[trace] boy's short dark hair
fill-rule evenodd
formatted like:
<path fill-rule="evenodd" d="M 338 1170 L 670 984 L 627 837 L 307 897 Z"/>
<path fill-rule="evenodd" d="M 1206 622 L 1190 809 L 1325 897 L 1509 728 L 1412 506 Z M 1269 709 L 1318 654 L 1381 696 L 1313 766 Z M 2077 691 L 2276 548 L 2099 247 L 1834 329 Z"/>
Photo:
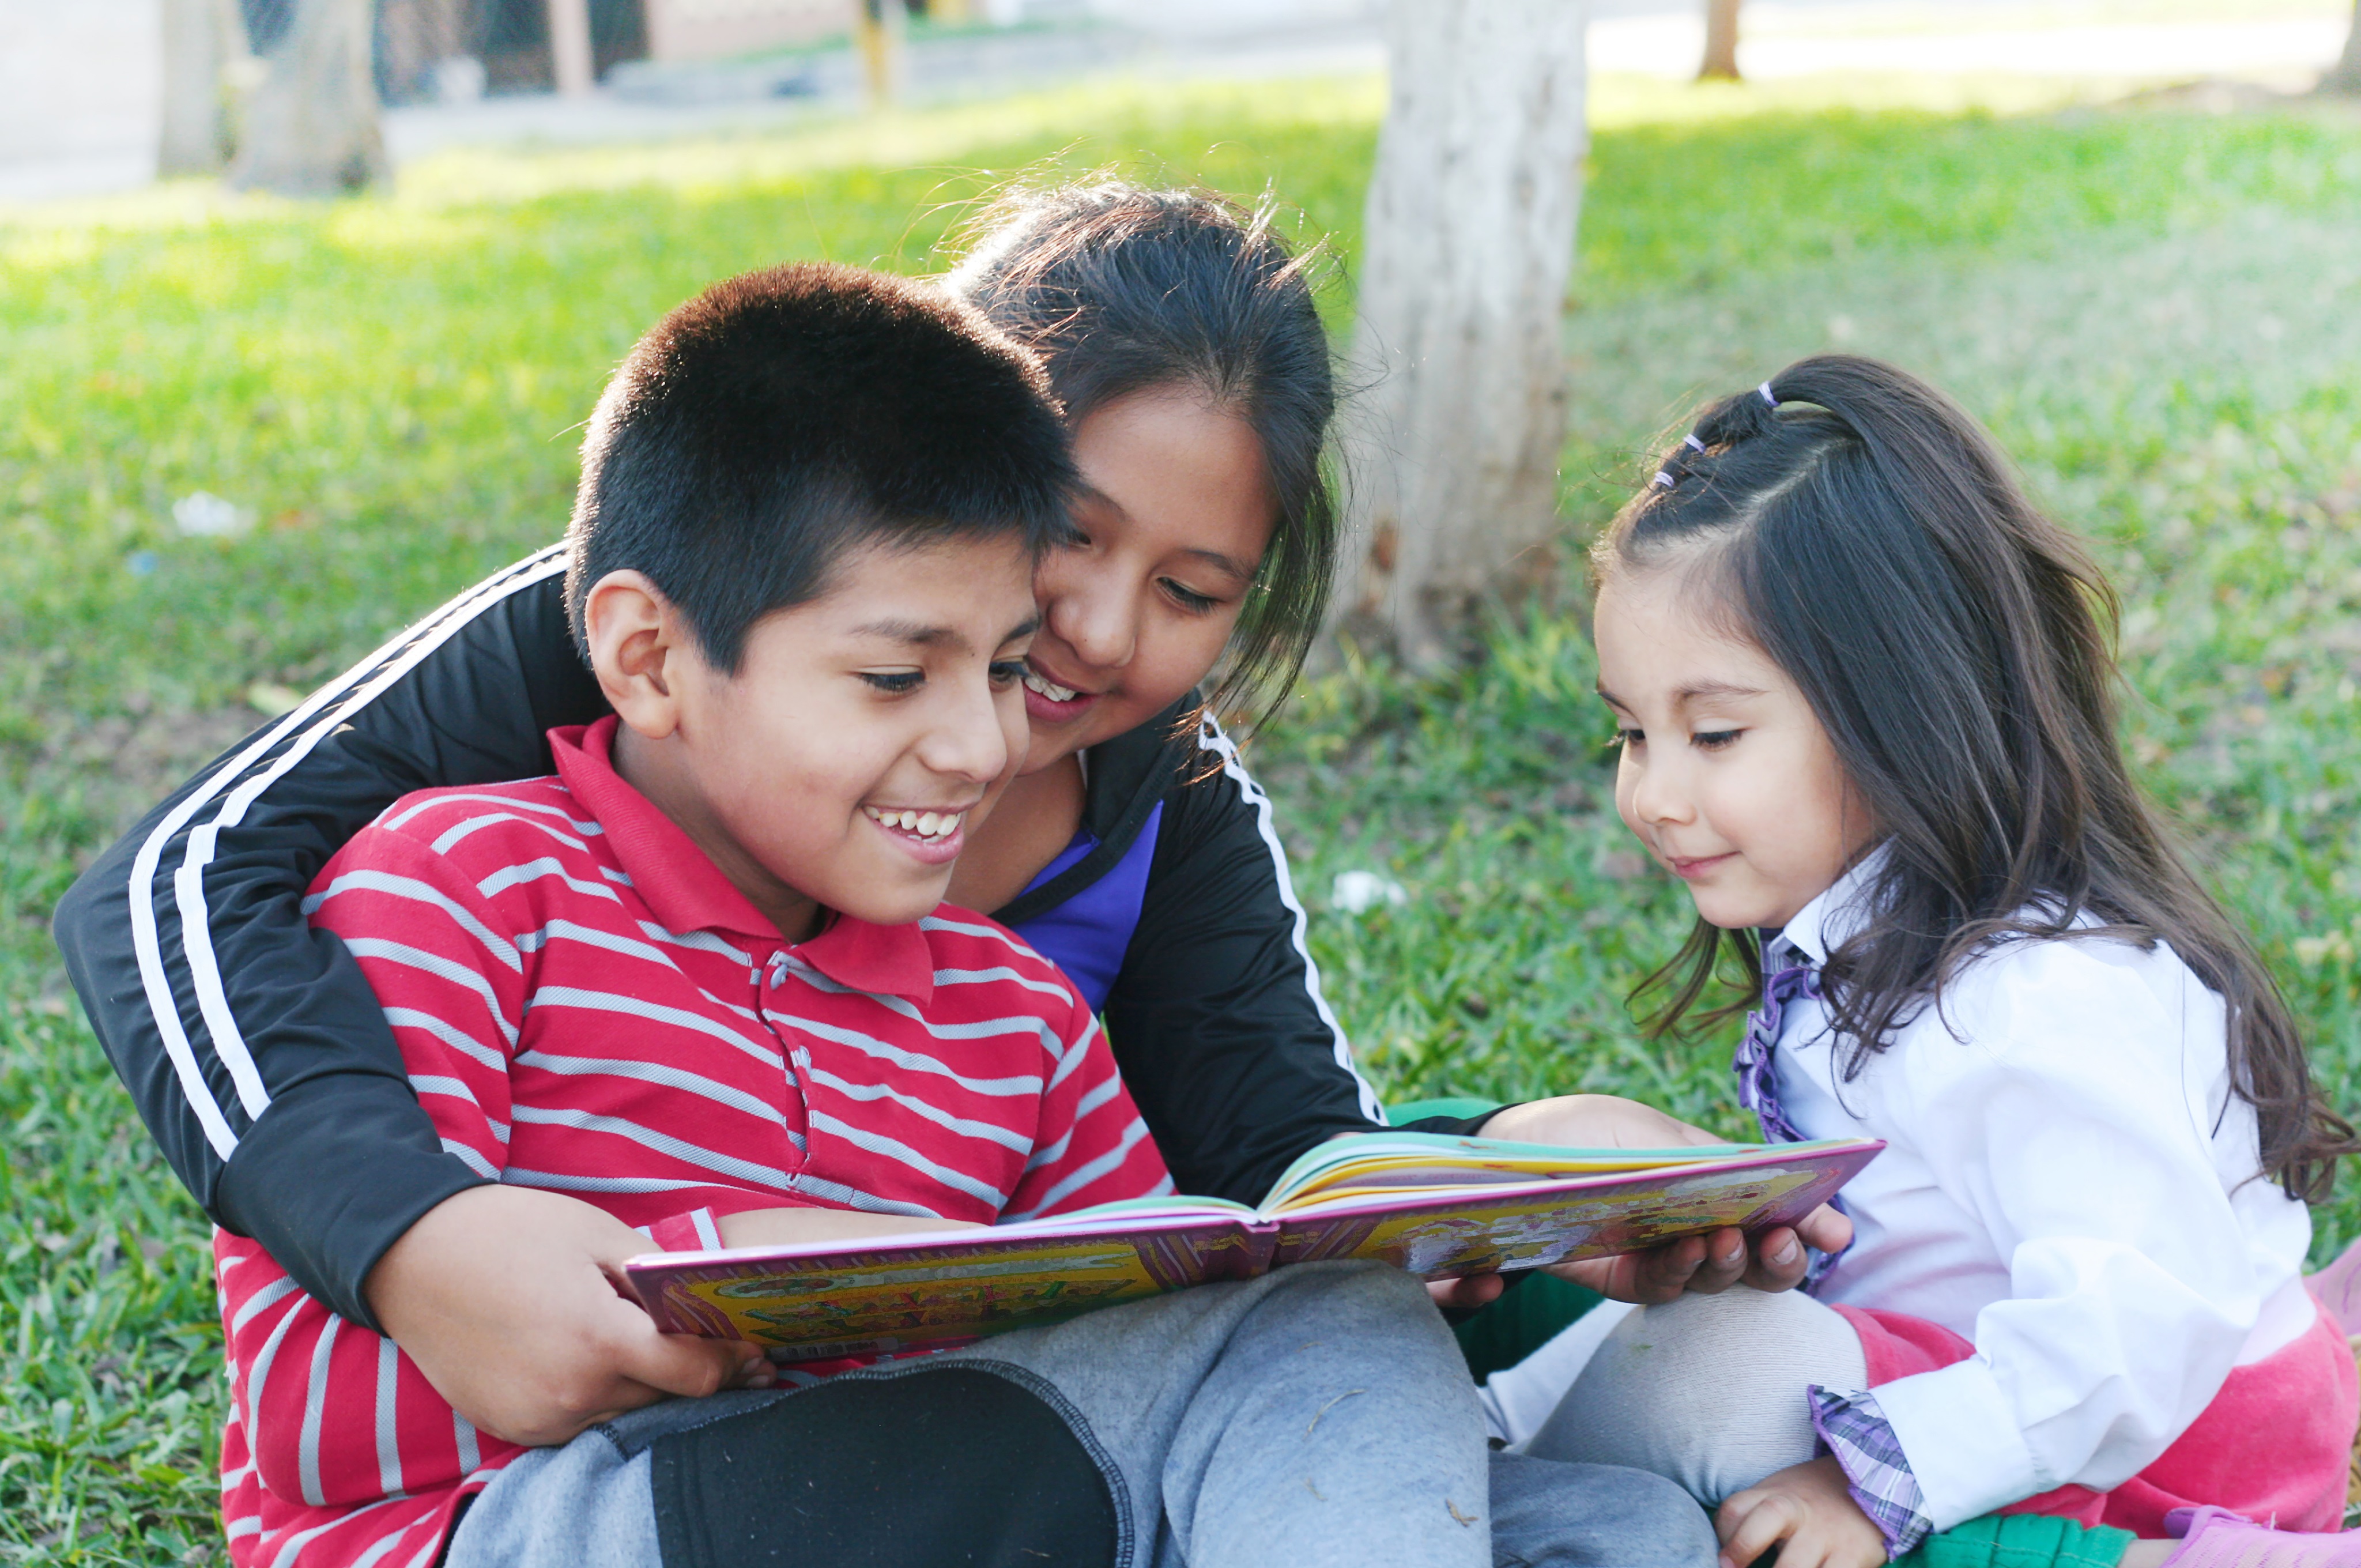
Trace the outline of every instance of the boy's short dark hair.
<path fill-rule="evenodd" d="M 569 539 L 566 603 L 577 642 L 588 653 L 584 612 L 589 588 L 613 570 L 642 571 L 687 619 L 708 662 L 728 673 L 739 668 L 748 630 L 764 615 L 818 598 L 843 553 L 858 545 L 1014 535 L 1034 551 L 1062 535 L 1074 477 L 1062 418 L 1037 362 L 971 308 L 917 282 L 849 268 L 803 263 L 728 279 L 672 311 L 641 339 L 608 385 L 588 431 Z"/>

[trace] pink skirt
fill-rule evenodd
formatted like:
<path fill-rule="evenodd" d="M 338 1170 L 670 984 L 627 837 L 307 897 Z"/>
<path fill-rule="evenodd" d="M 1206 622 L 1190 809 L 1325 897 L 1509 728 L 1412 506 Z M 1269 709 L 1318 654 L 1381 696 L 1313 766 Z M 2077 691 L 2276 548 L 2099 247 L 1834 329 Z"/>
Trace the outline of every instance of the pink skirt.
<path fill-rule="evenodd" d="M 2002 1513 L 2037 1513 L 2125 1529 L 2149 1539 L 2163 1536 L 2162 1519 L 2170 1509 L 2211 1504 L 2287 1530 L 2330 1531 L 2341 1526 L 2356 1424 L 2361 1421 L 2361 1389 L 2353 1350 L 2335 1321 L 2322 1310 L 2311 1330 L 2259 1362 L 2235 1368 L 2197 1420 L 2149 1467 L 2108 1493 L 2071 1485 L 2009 1505 Z M 1954 1364 L 1973 1354 L 1972 1343 L 1942 1326 L 1908 1314 L 1837 1305 L 1861 1338 L 1871 1387 Z"/>

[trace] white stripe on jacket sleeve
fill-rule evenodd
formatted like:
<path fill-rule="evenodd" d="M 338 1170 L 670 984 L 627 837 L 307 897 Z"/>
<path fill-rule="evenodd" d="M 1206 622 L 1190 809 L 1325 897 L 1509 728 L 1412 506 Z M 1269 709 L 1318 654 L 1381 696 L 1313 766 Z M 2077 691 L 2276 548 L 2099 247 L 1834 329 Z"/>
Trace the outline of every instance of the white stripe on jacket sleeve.
<path fill-rule="evenodd" d="M 358 709 L 366 707 L 493 604 L 565 571 L 563 543 L 548 547 L 455 598 L 414 627 L 404 630 L 318 691 L 222 765 L 157 825 L 135 855 L 128 888 L 134 949 L 149 1008 L 179 1082 L 217 1157 L 227 1160 L 239 1142 L 197 1060 L 162 954 L 156 909 L 160 861 L 170 841 L 220 797 L 217 816 L 193 830 L 172 883 L 188 977 L 215 1055 L 229 1073 L 249 1124 L 266 1110 L 271 1100 L 226 999 L 211 938 L 202 877 L 221 830 L 238 825 L 250 805 Z M 246 784 L 231 787 L 252 766 L 292 737 L 284 752 Z"/>
<path fill-rule="evenodd" d="M 1385 1112 L 1372 1086 L 1359 1074 L 1348 1039 L 1322 992 L 1318 970 L 1306 944 L 1307 915 L 1294 894 L 1287 858 L 1276 833 L 1269 796 L 1245 769 L 1235 745 L 1209 714 L 1202 722 L 1198 740 L 1200 750 L 1215 753 L 1222 761 L 1222 772 L 1235 782 L 1242 800 L 1254 811 L 1257 828 L 1271 858 L 1273 878 L 1279 895 L 1292 918 L 1291 941 L 1303 965 L 1306 990 L 1318 1015 L 1331 1034 L 1335 1062 L 1352 1079 L 1357 1090 L 1363 1113 L 1380 1126 L 1386 1124 Z"/>

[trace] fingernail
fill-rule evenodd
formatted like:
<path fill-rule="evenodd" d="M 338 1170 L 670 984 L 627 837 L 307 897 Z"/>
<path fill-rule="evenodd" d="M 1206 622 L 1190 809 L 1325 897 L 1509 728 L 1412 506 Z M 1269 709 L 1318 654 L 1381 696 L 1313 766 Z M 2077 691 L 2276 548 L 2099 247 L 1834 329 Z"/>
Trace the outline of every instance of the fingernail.
<path fill-rule="evenodd" d="M 1744 1249 L 1742 1245 L 1727 1250 L 1716 1259 L 1718 1266 L 1728 1266 L 1740 1261 L 1743 1257 Z"/>
<path fill-rule="evenodd" d="M 741 1375 L 749 1376 L 755 1376 L 768 1365 L 767 1359 L 759 1356 L 747 1359 L 741 1366 Z"/>
<path fill-rule="evenodd" d="M 1799 1245 L 1792 1239 L 1784 1244 L 1773 1257 L 1773 1263 L 1784 1266 L 1795 1261 L 1799 1255 Z"/>

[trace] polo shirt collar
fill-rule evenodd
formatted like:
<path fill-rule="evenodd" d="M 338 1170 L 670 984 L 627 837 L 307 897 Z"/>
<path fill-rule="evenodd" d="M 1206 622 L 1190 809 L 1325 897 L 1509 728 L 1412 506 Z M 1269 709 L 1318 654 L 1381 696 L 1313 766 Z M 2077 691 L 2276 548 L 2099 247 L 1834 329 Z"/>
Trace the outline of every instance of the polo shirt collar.
<path fill-rule="evenodd" d="M 688 835 L 617 773 L 612 762 L 612 741 L 620 720 L 612 714 L 590 725 L 555 728 L 547 733 L 559 780 L 598 824 L 614 857 L 658 923 L 671 932 L 724 931 L 770 943 L 785 942 L 776 927 L 726 877 Z M 833 911 L 821 933 L 804 943 L 788 945 L 788 951 L 832 981 L 862 992 L 898 996 L 922 1003 L 931 1000 L 934 970 L 930 946 L 918 922 L 882 926 Z"/>
<path fill-rule="evenodd" d="M 1875 880 L 1888 859 L 1890 849 L 1882 842 L 1863 855 L 1826 890 L 1805 905 L 1778 933 L 1817 965 L 1825 964 L 1829 953 L 1865 926 L 1871 914 L 1869 900 Z"/>

